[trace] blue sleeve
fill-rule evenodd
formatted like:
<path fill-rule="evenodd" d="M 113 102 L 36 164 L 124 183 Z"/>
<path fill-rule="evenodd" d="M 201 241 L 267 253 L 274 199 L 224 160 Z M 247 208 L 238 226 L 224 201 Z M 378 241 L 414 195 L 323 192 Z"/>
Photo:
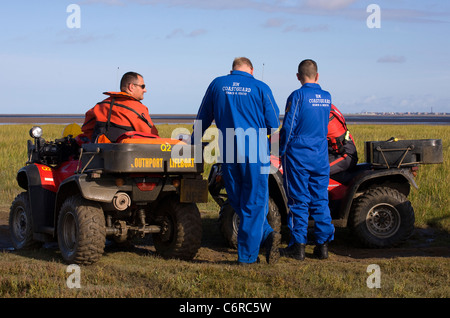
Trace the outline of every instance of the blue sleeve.
<path fill-rule="evenodd" d="M 194 134 L 202 133 L 200 137 L 195 137 L 201 139 L 205 131 L 211 124 L 214 119 L 213 102 L 213 92 L 214 80 L 209 86 L 204 96 L 196 118 L 193 127 L 193 131 L 191 137 L 191 143 L 194 144 Z"/>
<path fill-rule="evenodd" d="M 270 129 L 278 129 L 280 125 L 279 118 L 279 109 L 277 104 L 276 103 L 272 93 L 270 89 L 268 88 L 264 91 L 263 104 L 264 102 L 265 122 L 267 129 L 268 127 L 268 131 L 269 135 L 271 133 Z"/>
<path fill-rule="evenodd" d="M 298 106 L 298 98 L 294 98 L 294 92 L 288 98 L 286 103 L 285 114 L 281 130 L 280 131 L 280 139 L 279 150 L 280 156 L 284 156 L 286 152 L 286 149 L 290 139 L 292 133 L 292 129 L 295 127 L 296 114 Z"/>

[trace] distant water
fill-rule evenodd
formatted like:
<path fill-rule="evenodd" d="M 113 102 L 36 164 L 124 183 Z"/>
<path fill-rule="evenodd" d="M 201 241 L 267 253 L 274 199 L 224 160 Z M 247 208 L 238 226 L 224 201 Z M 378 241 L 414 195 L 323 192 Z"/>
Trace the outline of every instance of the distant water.
<path fill-rule="evenodd" d="M 360 115 L 348 114 L 344 115 L 347 123 L 352 124 L 388 124 L 409 125 L 413 124 L 430 125 L 450 125 L 450 116 L 440 115 Z"/>
<path fill-rule="evenodd" d="M 418 124 L 427 125 L 450 125 L 450 115 L 371 115 L 345 114 L 344 115 L 348 124 L 387 124 L 410 125 Z M 58 123 L 83 123 L 84 119 L 84 114 L 0 114 L 0 124 L 22 124 L 26 123 L 35 124 Z M 197 115 L 189 114 L 150 114 L 152 119 L 155 124 L 169 124 L 192 123 Z M 279 118 L 283 121 L 283 115 Z"/>

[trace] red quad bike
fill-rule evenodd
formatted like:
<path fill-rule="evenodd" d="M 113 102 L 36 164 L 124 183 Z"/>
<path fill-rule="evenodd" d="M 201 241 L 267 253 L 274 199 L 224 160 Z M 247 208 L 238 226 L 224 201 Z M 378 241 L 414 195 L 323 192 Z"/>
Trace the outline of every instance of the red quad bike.
<path fill-rule="evenodd" d="M 398 140 L 392 138 L 387 141 L 365 141 L 365 154 L 366 162 L 357 165 L 354 169 L 336 174 L 331 176 L 328 187 L 329 197 L 329 205 L 333 223 L 337 227 L 349 227 L 363 246 L 374 248 L 395 246 L 408 239 L 413 232 L 415 219 L 413 207 L 408 199 L 411 185 L 418 189 L 414 179 L 420 164 L 434 164 L 443 163 L 442 140 L 438 139 L 414 140 Z M 237 231 L 239 223 L 239 218 L 228 202 L 221 173 L 221 164 L 217 163 L 212 166 L 208 179 L 209 192 L 220 207 L 219 222 L 220 230 L 228 243 L 232 248 L 237 248 Z M 279 156 L 271 155 L 271 173 L 269 177 L 269 204 L 268 221 L 274 230 L 281 231 L 281 227 L 287 223 L 288 206 L 282 180 L 282 169 Z"/>
<path fill-rule="evenodd" d="M 32 127 L 30 134 L 34 141 L 28 140 L 28 163 L 18 171 L 17 182 L 24 191 L 17 196 L 11 205 L 9 222 L 12 241 L 17 250 L 57 240 L 63 258 L 67 263 L 90 264 L 98 260 L 104 252 L 106 237 L 120 243 L 137 236 L 143 237 L 151 233 L 156 252 L 165 258 L 192 259 L 200 248 L 202 231 L 200 213 L 195 203 L 208 201 L 207 181 L 202 178 L 203 163 L 194 163 L 194 146 L 187 145 L 181 150 L 177 147 L 181 141 L 171 139 L 142 136 L 135 132 L 127 133 L 121 141 L 116 143 L 80 143 L 78 138 L 66 137 L 47 142 L 41 136 L 43 131 L 38 127 Z"/>

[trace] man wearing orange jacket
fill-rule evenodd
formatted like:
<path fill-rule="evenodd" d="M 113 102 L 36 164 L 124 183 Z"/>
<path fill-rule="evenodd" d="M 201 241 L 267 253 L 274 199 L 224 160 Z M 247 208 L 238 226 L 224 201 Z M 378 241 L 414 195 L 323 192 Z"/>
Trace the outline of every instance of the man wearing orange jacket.
<path fill-rule="evenodd" d="M 86 112 L 85 119 L 82 129 L 83 133 L 88 137 L 90 141 L 95 142 L 99 136 L 104 135 L 109 141 L 114 142 L 124 133 L 128 131 L 137 131 L 148 134 L 158 135 L 158 132 L 151 119 L 147 107 L 140 102 L 144 98 L 143 94 L 147 92 L 143 78 L 140 74 L 133 72 L 128 72 L 123 75 L 120 86 L 121 92 L 105 92 L 109 97 L 102 101 Z"/>

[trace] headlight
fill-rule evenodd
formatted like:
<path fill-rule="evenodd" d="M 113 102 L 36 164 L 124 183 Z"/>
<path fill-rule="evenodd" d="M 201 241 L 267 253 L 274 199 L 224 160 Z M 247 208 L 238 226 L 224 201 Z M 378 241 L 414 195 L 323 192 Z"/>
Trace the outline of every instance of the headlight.
<path fill-rule="evenodd" d="M 39 138 L 41 137 L 43 132 L 41 127 L 37 126 L 35 126 L 31 128 L 29 133 L 32 138 Z"/>

